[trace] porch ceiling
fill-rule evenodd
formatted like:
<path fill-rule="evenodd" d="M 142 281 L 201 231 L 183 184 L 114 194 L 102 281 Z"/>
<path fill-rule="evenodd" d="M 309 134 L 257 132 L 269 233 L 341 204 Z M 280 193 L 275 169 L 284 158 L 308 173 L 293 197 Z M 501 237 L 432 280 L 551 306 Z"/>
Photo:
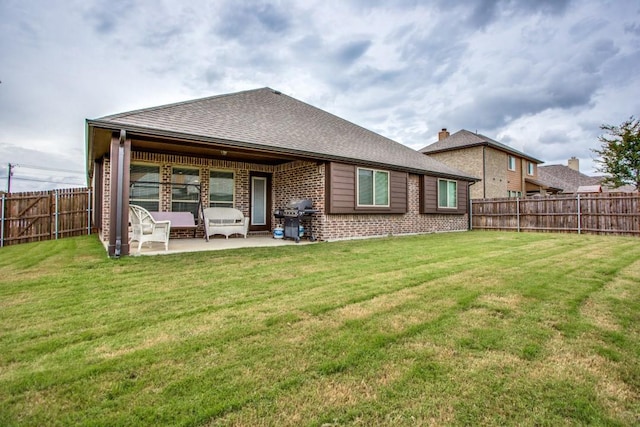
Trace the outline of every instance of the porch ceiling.
<path fill-rule="evenodd" d="M 302 159 L 302 157 L 280 153 L 253 150 L 234 146 L 231 142 L 222 142 L 200 141 L 189 139 L 172 138 L 151 136 L 134 133 L 127 133 L 131 140 L 132 150 L 137 151 L 191 156 L 196 157 L 261 164 L 276 165 Z M 108 129 L 93 128 L 91 161 L 98 159 L 109 153 L 112 131 Z"/>

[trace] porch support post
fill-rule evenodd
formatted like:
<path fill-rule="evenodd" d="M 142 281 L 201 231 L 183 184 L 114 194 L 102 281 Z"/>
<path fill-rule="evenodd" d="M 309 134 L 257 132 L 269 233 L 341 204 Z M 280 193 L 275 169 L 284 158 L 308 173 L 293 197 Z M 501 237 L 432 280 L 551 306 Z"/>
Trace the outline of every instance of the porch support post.
<path fill-rule="evenodd" d="M 109 237 L 108 252 L 109 256 L 116 257 L 129 254 L 128 229 L 128 217 L 131 147 L 131 141 L 127 136 L 125 130 L 121 130 L 119 134 L 115 132 L 112 136 L 110 150 L 110 198 L 109 221 Z"/>

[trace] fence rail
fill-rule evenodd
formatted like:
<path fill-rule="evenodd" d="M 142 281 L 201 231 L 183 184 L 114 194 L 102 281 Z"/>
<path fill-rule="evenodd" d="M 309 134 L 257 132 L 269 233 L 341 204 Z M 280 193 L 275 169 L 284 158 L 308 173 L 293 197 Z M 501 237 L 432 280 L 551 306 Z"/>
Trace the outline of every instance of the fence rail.
<path fill-rule="evenodd" d="M 640 193 L 601 193 L 585 195 L 562 195 L 521 199 L 516 198 L 487 199 L 471 200 L 472 229 L 559 232 L 628 235 L 640 236 Z"/>
<path fill-rule="evenodd" d="M 1 195 L 0 218 L 0 247 L 9 245 L 68 237 L 91 233 L 91 188 L 75 188 L 36 192 L 14 193 Z"/>

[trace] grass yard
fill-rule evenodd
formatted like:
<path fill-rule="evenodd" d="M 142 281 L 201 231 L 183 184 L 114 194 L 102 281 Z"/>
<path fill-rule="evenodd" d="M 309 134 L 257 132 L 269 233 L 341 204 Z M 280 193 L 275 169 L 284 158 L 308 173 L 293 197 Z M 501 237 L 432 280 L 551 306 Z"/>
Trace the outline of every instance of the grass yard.
<path fill-rule="evenodd" d="M 469 232 L 279 247 L 110 260 L 95 236 L 0 248 L 0 425 L 152 425 L 323 426 L 510 425 L 537 426 L 588 425 L 623 426 L 640 425 L 640 238 L 550 234 Z"/>

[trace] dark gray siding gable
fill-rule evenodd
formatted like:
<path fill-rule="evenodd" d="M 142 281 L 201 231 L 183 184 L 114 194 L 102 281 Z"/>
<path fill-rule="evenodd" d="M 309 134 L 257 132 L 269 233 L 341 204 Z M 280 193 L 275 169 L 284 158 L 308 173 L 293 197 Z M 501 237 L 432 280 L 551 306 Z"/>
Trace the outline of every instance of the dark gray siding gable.
<path fill-rule="evenodd" d="M 408 177 L 407 173 L 395 171 L 389 171 L 390 187 L 390 207 L 358 207 L 357 203 L 356 172 L 359 166 L 332 162 L 327 165 L 326 194 L 326 201 L 327 213 L 332 214 L 361 214 L 384 213 L 384 214 L 395 213 L 401 214 L 407 212 L 408 202 Z"/>
<path fill-rule="evenodd" d="M 431 176 L 422 176 L 420 182 L 420 213 L 425 214 L 431 214 L 435 213 L 440 214 L 456 214 L 458 215 L 467 213 L 468 209 L 468 181 L 460 180 L 456 180 L 457 184 L 457 208 L 455 209 L 438 207 L 438 180 L 439 178 Z"/>

